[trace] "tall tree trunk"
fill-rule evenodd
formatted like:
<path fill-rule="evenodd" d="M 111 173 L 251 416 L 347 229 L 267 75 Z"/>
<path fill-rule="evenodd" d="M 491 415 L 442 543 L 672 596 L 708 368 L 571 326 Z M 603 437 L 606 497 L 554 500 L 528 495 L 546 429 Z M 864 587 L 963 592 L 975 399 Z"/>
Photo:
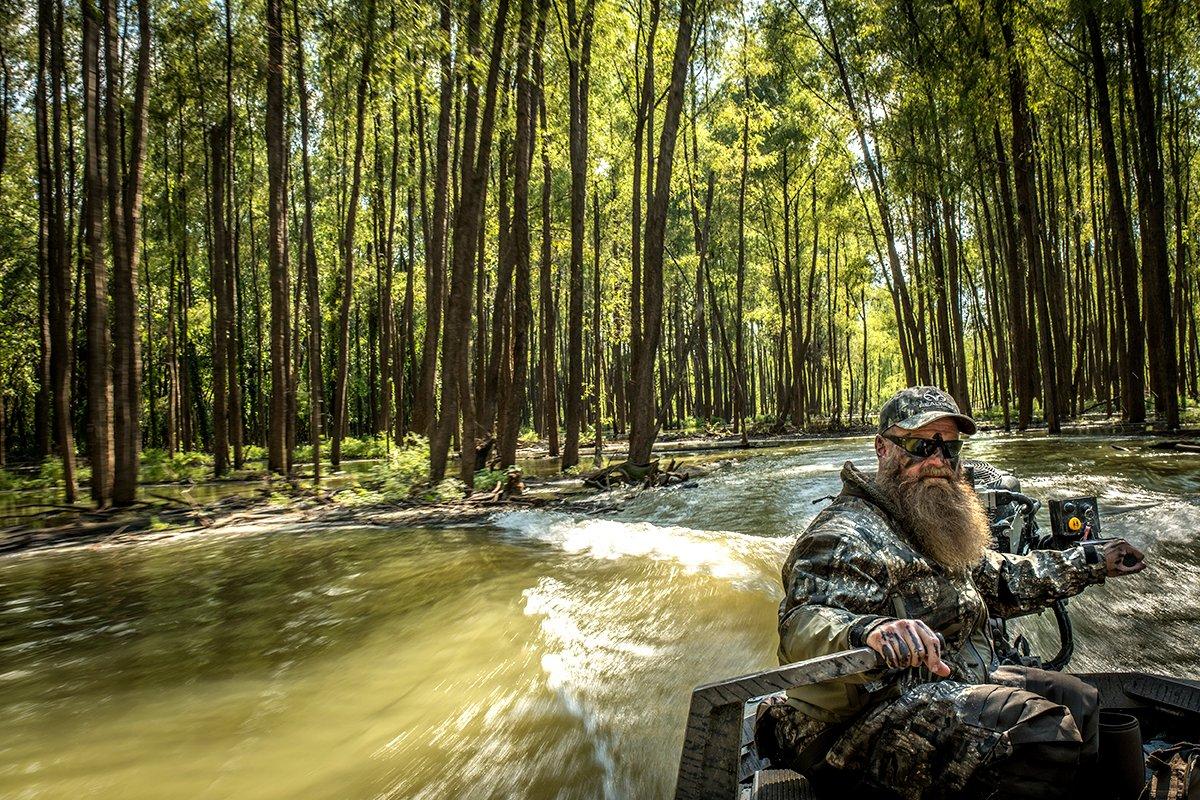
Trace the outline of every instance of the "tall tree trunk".
<path fill-rule="evenodd" d="M 436 144 L 433 213 L 429 245 L 426 255 L 426 322 L 423 343 L 420 375 L 414 399 L 413 427 L 432 440 L 437 422 L 436 392 L 437 358 L 441 329 L 449 211 L 450 138 L 453 78 L 451 69 L 452 33 L 451 0 L 439 0 L 440 20 L 439 31 L 444 43 L 440 61 L 439 111 Z M 418 87 L 418 113 L 423 108 Z M 449 366 L 443 363 L 444 370 Z"/>
<path fill-rule="evenodd" d="M 107 507 L 112 502 L 113 476 L 112 392 L 108 317 L 108 281 L 102 241 L 105 179 L 101 166 L 102 150 L 102 131 L 100 119 L 99 61 L 101 19 L 94 0 L 82 0 L 83 29 L 82 56 L 86 196 L 83 216 L 83 250 L 87 312 L 88 453 L 91 470 L 91 497 L 98 507 Z"/>
<path fill-rule="evenodd" d="M 285 473 L 291 459 L 287 447 L 288 411 L 287 397 L 288 373 L 287 357 L 288 309 L 288 279 L 285 255 L 286 239 L 286 192 L 284 128 L 283 65 L 284 52 L 282 0 L 266 0 L 267 63 L 267 103 L 265 129 L 268 169 L 268 264 L 270 287 L 270 334 L 271 384 L 267 445 L 269 471 Z M 368 32 L 368 48 L 373 33 Z"/>
<path fill-rule="evenodd" d="M 839 78 L 859 141 L 887 246 L 887 256 L 893 287 L 899 298 L 905 326 L 912 334 L 917 331 L 916 319 L 913 314 L 912 307 L 896 244 L 892 214 L 884 180 L 882 160 L 868 140 L 866 126 L 859 108 L 859 104 L 850 80 L 849 70 L 844 58 L 840 41 L 826 0 L 822 0 L 822 9 L 827 25 L 830 41 L 826 51 L 837 67 Z M 906 381 L 908 385 L 916 384 L 918 369 L 913 362 L 924 357 L 919 351 L 912 353 L 913 358 L 905 364 Z M 923 379 L 929 368 L 925 366 L 921 371 Z"/>
<path fill-rule="evenodd" d="M 346 428 L 349 345 L 349 324 L 354 282 L 355 233 L 361 183 L 365 130 L 365 112 L 368 86 L 374 51 L 376 0 L 368 0 L 366 25 L 360 73 L 356 97 L 356 124 L 352 176 L 343 229 L 339 247 L 343 261 L 343 281 L 339 320 L 339 338 L 335 377 L 331 455 L 331 469 L 336 470 L 340 467 L 341 443 Z"/>
<path fill-rule="evenodd" d="M 1130 422 L 1143 422 L 1145 418 L 1144 393 L 1144 338 L 1138 296 L 1137 275 L 1138 269 L 1118 160 L 1112 123 L 1107 68 L 1099 22 L 1094 9 L 1085 10 L 1085 21 L 1088 32 L 1093 75 L 1096 91 L 1096 114 L 1100 129 L 1102 151 L 1107 179 L 1109 226 L 1120 269 L 1125 326 L 1124 345 L 1117 353 L 1121 378 L 1123 417 Z"/>
<path fill-rule="evenodd" d="M 439 419 L 430 448 L 430 478 L 436 482 L 444 477 L 450 441 L 461 412 L 462 424 L 459 430 L 460 460 L 460 477 L 469 490 L 473 486 L 475 463 L 475 423 L 469 375 L 469 352 L 467 344 L 470 326 L 472 280 L 484 210 L 484 195 L 491 158 L 497 90 L 508 14 L 508 0 L 499 0 L 485 89 L 483 114 L 479 116 L 479 87 L 473 76 L 468 76 L 462 135 L 460 194 L 454 228 L 451 285 L 442 351 L 443 376 Z M 468 12 L 467 51 L 480 57 L 481 10 L 474 3 Z"/>
<path fill-rule="evenodd" d="M 224 188 L 227 122 L 213 124 L 209 135 L 213 177 L 210 200 L 212 234 L 212 293 L 214 300 L 213 344 L 212 349 L 213 373 L 214 473 L 219 478 L 229 469 L 229 444 L 230 418 L 238 412 L 230 401 L 229 385 L 236 381 L 232 363 L 229 359 L 232 324 L 232 309 L 226 304 L 229 297 L 225 228 L 223 196 Z"/>
<path fill-rule="evenodd" d="M 292 9 L 295 42 L 296 80 L 299 92 L 301 128 L 301 154 L 304 198 L 303 237 L 305 279 L 308 320 L 308 383 L 310 408 L 309 421 L 315 486 L 320 484 L 320 462 L 322 391 L 321 368 L 321 323 L 318 275 L 312 213 L 313 203 L 311 173 L 309 158 L 309 119 L 308 88 L 305 74 L 304 45 L 298 9 L 299 0 L 293 0 Z"/>
<path fill-rule="evenodd" d="M 1034 144 L 1027 95 L 1027 84 L 1024 71 L 1015 49 L 1015 41 L 1008 13 L 1006 0 L 996 0 L 996 8 L 1009 60 L 1008 73 L 1010 109 L 1013 128 L 1012 142 L 1017 211 L 1031 278 L 1028 296 L 1036 299 L 1040 320 L 1037 328 L 1043 387 L 1043 411 L 1050 433 L 1060 432 L 1060 404 L 1051 328 L 1049 324 L 1048 301 L 1045 289 L 1045 274 L 1036 201 Z"/>
<path fill-rule="evenodd" d="M 1028 286 L 1024 265 L 1020 256 L 1020 237 L 1015 220 L 1008 161 L 998 122 L 993 125 L 994 146 L 997 154 L 997 169 L 999 176 L 1001 217 L 1006 245 L 1004 249 L 1008 276 L 1012 363 L 1013 375 L 1018 407 L 1018 430 L 1026 430 L 1031 422 L 1035 389 L 1034 382 L 1035 354 L 1025 302 Z"/>
<path fill-rule="evenodd" d="M 736 308 L 734 317 L 735 335 L 735 372 L 736 378 L 735 427 L 740 433 L 742 447 L 748 447 L 746 420 L 746 368 L 744 348 L 744 326 L 743 311 L 745 288 L 746 254 L 745 229 L 745 207 L 749 169 L 749 124 L 750 80 L 745 48 L 749 46 L 743 7 L 743 70 L 741 159 L 740 188 L 738 198 L 738 238 L 736 288 Z"/>
<path fill-rule="evenodd" d="M 586 0 L 581 18 L 575 0 L 567 0 L 569 99 L 569 143 L 571 178 L 570 220 L 571 232 L 570 272 L 568 310 L 568 375 L 566 391 L 565 444 L 561 463 L 564 470 L 578 464 L 582 406 L 583 358 L 583 258 L 585 229 L 588 146 L 588 120 L 591 48 L 595 0 Z"/>
<path fill-rule="evenodd" d="M 76 499 L 74 436 L 71 414 L 71 370 L 72 356 L 70 344 L 71 294 L 70 260 L 64 222 L 64 204 L 62 170 L 62 134 L 63 48 L 61 27 L 57 24 L 56 3 L 51 0 L 38 0 L 38 71 L 35 101 L 39 198 L 44 217 L 44 258 L 47 275 L 47 294 L 49 333 L 49 390 L 54 441 L 63 466 L 64 502 L 74 503 Z M 5 92 L 7 101 L 7 65 L 5 65 Z M 4 419 L 0 413 L 0 438 Z M 0 459 L 4 449 L 0 444 Z"/>
<path fill-rule="evenodd" d="M 556 311 L 555 297 L 551 280 L 552 258 L 551 201 L 553 177 L 548 147 L 549 141 L 545 97 L 545 81 L 542 48 L 537 48 L 533 55 L 534 70 L 538 86 L 539 146 L 542 168 L 541 205 L 541 241 L 539 271 L 540 345 L 539 350 L 543 396 L 544 425 L 548 441 L 548 453 L 552 458 L 559 455 L 557 368 L 555 351 Z"/>
<path fill-rule="evenodd" d="M 593 275 L 592 308 L 593 371 L 594 423 L 593 461 L 595 467 L 603 466 L 603 415 L 604 405 L 603 382 L 603 358 L 601 322 L 601 278 L 600 274 L 601 260 L 600 250 L 601 246 L 600 214 L 598 188 L 593 184 Z"/>
<path fill-rule="evenodd" d="M 1179 428 L 1178 384 L 1176 346 L 1172 331 L 1173 317 L 1165 217 L 1166 199 L 1154 96 L 1146 47 L 1145 27 L 1150 18 L 1144 13 L 1142 0 L 1132 0 L 1133 23 L 1129 31 L 1132 70 L 1131 75 L 1138 134 L 1138 192 L 1141 223 L 1140 228 L 1142 251 L 1142 300 L 1149 354 L 1151 385 L 1156 397 L 1156 407 L 1170 431 Z"/>
<path fill-rule="evenodd" d="M 643 352 L 647 357 L 637 359 L 633 380 L 634 396 L 630 424 L 630 441 L 629 462 L 640 465 L 649 463 L 658 428 L 654 389 L 654 354 L 658 352 L 661 336 L 663 301 L 663 262 L 667 215 L 674 153 L 692 44 L 692 30 L 695 5 L 694 0 L 681 0 L 672 70 L 658 153 L 654 201 L 647 210 L 643 283 Z"/>
<path fill-rule="evenodd" d="M 518 32 L 516 124 L 514 147 L 513 214 L 511 230 L 511 255 L 515 268 L 515 310 L 513 324 L 513 351 L 512 394 L 506 405 L 506 418 L 501 426 L 499 449 L 501 466 L 515 464 L 518 436 L 525 399 L 528 370 L 529 330 L 532 316 L 531 295 L 531 256 L 529 214 L 529 188 L 534 142 L 534 115 L 540 89 L 531 71 L 531 56 L 538 59 L 543 44 L 549 0 L 539 0 L 537 7 L 537 30 L 530 43 L 533 11 L 533 0 L 521 0 Z"/>
<path fill-rule="evenodd" d="M 139 410 L 141 385 L 137 303 L 138 237 L 139 233 L 147 122 L 147 98 L 149 87 L 150 24 L 147 0 L 138 1 L 139 45 L 129 152 L 127 157 L 124 146 L 124 123 L 118 122 L 120 101 L 119 86 L 117 11 L 115 0 L 105 0 L 105 60 L 108 216 L 112 258 L 113 325 L 114 471 L 113 502 L 120 506 L 135 502 L 140 442 Z"/>

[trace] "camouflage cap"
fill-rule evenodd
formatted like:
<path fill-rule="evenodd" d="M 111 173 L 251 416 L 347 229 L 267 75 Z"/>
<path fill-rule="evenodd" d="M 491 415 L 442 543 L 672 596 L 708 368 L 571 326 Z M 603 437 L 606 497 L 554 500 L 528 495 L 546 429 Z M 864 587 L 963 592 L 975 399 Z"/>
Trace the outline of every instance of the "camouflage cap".
<path fill-rule="evenodd" d="M 954 419 L 962 433 L 969 435 L 974 434 L 978 428 L 971 418 L 961 413 L 957 404 L 953 397 L 939 388 L 930 386 L 918 386 L 904 389 L 897 393 L 884 404 L 880 414 L 879 433 L 883 433 L 893 426 L 898 426 L 906 430 L 914 430 L 941 418 L 949 417 Z"/>

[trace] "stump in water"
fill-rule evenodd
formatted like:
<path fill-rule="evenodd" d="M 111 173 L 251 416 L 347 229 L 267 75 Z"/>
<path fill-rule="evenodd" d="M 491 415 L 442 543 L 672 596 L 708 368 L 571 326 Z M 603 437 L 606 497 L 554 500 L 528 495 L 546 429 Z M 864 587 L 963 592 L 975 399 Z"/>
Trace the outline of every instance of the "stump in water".
<path fill-rule="evenodd" d="M 479 471 L 487 467 L 493 451 L 495 443 L 495 439 L 489 435 L 486 439 L 476 444 L 475 453 L 475 470 Z"/>
<path fill-rule="evenodd" d="M 511 465 L 505 472 L 505 477 L 497 481 L 492 490 L 474 493 L 468 498 L 469 502 L 486 504 L 503 502 L 523 495 L 525 488 L 521 468 Z"/>
<path fill-rule="evenodd" d="M 645 488 L 665 486 L 686 482 L 689 478 L 688 474 L 676 471 L 676 461 L 672 459 L 665 470 L 659 470 L 659 461 L 655 460 L 645 465 L 637 465 L 626 461 L 608 467 L 584 479 L 584 484 L 600 489 L 606 489 L 616 485 L 633 485 Z"/>

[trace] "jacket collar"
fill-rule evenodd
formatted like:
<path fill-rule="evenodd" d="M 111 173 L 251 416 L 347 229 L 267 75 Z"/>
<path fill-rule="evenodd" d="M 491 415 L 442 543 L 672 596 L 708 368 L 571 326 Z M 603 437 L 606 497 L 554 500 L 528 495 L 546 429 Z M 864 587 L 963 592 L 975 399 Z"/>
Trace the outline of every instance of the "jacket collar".
<path fill-rule="evenodd" d="M 841 496 L 861 498 L 873 506 L 885 516 L 893 529 L 910 542 L 915 541 L 896 506 L 877 484 L 875 478 L 867 475 L 855 467 L 851 461 L 846 461 L 841 471 L 843 486 Z"/>

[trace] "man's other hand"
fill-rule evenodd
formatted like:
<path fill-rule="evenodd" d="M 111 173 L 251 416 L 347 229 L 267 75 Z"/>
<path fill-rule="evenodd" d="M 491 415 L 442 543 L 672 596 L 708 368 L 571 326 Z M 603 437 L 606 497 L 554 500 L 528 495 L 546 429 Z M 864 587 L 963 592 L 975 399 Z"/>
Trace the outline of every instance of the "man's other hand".
<path fill-rule="evenodd" d="M 1123 539 L 1115 539 L 1104 544 L 1102 551 L 1107 577 L 1116 577 L 1134 574 L 1143 570 L 1146 566 L 1143 553 L 1138 549 Z"/>
<path fill-rule="evenodd" d="M 950 667 L 941 660 L 942 638 L 920 620 L 890 620 L 879 625 L 870 631 L 866 638 L 867 646 L 879 653 L 887 666 L 894 669 L 924 666 L 937 676 L 946 677 L 950 675 Z"/>

